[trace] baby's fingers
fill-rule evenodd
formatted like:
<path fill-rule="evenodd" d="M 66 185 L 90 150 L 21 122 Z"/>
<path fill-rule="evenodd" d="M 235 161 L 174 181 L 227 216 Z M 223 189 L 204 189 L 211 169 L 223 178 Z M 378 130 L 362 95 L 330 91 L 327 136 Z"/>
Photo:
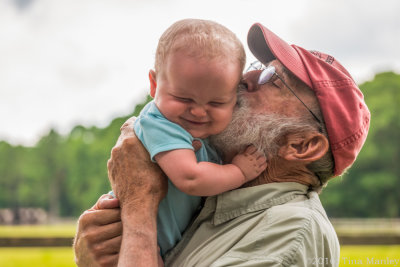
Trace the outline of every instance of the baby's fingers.
<path fill-rule="evenodd" d="M 255 146 L 254 145 L 250 145 L 245 149 L 244 153 L 250 155 L 251 155 L 257 152 L 257 150 Z"/>
<path fill-rule="evenodd" d="M 267 163 L 265 162 L 261 164 L 260 163 L 259 167 L 258 167 L 260 171 L 262 171 L 266 169 L 267 165 Z"/>
<path fill-rule="evenodd" d="M 256 163 L 259 165 L 264 164 L 262 163 L 266 163 L 266 157 L 263 155 L 259 155 L 261 156 L 257 157 Z"/>

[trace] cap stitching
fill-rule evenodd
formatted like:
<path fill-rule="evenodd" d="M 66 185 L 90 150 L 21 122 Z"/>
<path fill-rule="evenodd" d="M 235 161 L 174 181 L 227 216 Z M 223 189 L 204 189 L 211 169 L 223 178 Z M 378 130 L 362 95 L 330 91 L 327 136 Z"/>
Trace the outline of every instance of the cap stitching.
<path fill-rule="evenodd" d="M 327 87 L 335 87 L 335 88 L 348 86 L 350 85 L 354 85 L 354 84 L 353 80 L 349 79 L 343 79 L 341 80 L 333 80 L 335 81 L 329 80 L 325 80 L 314 82 L 314 86 L 318 88 Z"/>
<path fill-rule="evenodd" d="M 332 150 L 337 150 L 346 146 L 356 141 L 365 134 L 364 133 L 364 132 L 367 127 L 366 128 L 367 124 L 368 126 L 369 120 L 368 118 L 365 118 L 362 127 L 353 134 L 350 136 L 344 139 L 343 140 L 331 145 Z"/>

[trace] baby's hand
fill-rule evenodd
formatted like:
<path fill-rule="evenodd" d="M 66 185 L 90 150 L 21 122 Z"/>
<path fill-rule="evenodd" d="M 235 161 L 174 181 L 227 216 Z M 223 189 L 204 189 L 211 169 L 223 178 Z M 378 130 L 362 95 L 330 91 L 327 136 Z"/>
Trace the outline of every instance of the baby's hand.
<path fill-rule="evenodd" d="M 261 172 L 265 170 L 267 165 L 266 161 L 266 157 L 260 152 L 252 145 L 248 147 L 244 152 L 237 155 L 233 158 L 232 163 L 240 168 L 245 177 L 245 183 L 259 176 Z"/>

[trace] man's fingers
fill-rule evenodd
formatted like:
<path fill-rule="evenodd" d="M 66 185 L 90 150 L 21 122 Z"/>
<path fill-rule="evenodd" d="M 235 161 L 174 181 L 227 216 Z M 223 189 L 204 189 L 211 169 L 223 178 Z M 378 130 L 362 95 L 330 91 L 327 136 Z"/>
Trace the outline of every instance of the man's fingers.
<path fill-rule="evenodd" d="M 124 123 L 120 129 L 121 134 L 118 140 L 119 141 L 127 137 L 130 137 L 135 135 L 133 128 L 134 122 L 136 118 L 137 117 L 131 117 Z"/>
<path fill-rule="evenodd" d="M 119 207 L 119 203 L 118 199 L 114 198 L 112 195 L 108 194 L 103 194 L 92 208 L 89 209 L 89 211 L 104 209 L 110 209 L 117 208 Z"/>
<path fill-rule="evenodd" d="M 132 129 L 133 132 L 133 126 L 134 122 L 136 119 L 136 117 L 134 116 L 130 118 L 121 126 L 120 130 L 122 134 L 123 130 L 124 131 L 131 129 Z"/>
<path fill-rule="evenodd" d="M 96 212 L 98 217 L 97 222 L 98 225 L 106 225 L 119 222 L 121 221 L 121 213 L 120 209 L 107 209 L 103 210 L 95 211 Z"/>
<path fill-rule="evenodd" d="M 107 255 L 101 254 L 103 255 L 96 255 L 95 258 L 100 267 L 112 267 L 117 266 L 118 262 L 119 254 L 110 254 L 112 255 L 106 254 Z"/>
<path fill-rule="evenodd" d="M 87 240 L 88 244 L 92 244 L 91 250 L 97 251 L 100 250 L 104 250 L 107 248 L 103 248 L 102 245 L 104 243 L 111 239 L 113 239 L 119 236 L 122 236 L 122 223 L 120 222 L 115 222 L 117 223 L 113 223 L 106 225 L 91 227 L 92 228 L 86 230 L 85 233 L 84 238 Z"/>
<path fill-rule="evenodd" d="M 105 255 L 118 254 L 120 250 L 122 240 L 122 236 L 120 235 L 111 239 L 106 240 L 103 242 L 97 243 L 97 244 L 93 246 L 92 250 L 96 257 L 100 257 L 101 255 Z"/>
<path fill-rule="evenodd" d="M 122 239 L 122 225 L 120 222 L 120 226 L 114 225 L 113 229 L 119 229 L 117 232 L 108 229 L 101 233 L 102 240 L 98 240 L 92 239 L 88 236 L 87 237 L 89 244 L 93 244 L 91 245 L 90 250 L 97 262 L 102 266 L 116 266 L 118 262 L 118 257 L 121 245 Z M 102 226 L 102 230 L 104 230 L 106 226 Z M 99 232 L 97 236 L 101 236 Z"/>
<path fill-rule="evenodd" d="M 121 220 L 120 209 L 105 209 L 101 210 L 88 210 L 83 213 L 79 219 L 79 224 L 83 227 L 94 225 L 104 225 L 113 223 L 118 222 Z"/>
<path fill-rule="evenodd" d="M 100 199 L 97 203 L 97 209 L 110 209 L 119 208 L 119 200 L 115 198 L 114 199 L 111 195 L 107 195 L 113 198 L 108 198 Z"/>
<path fill-rule="evenodd" d="M 99 209 L 98 205 L 100 201 L 104 200 L 102 199 L 107 199 L 114 198 L 111 195 L 107 194 L 103 194 L 94 205 L 93 207 L 88 210 L 88 211 L 97 210 Z"/>
<path fill-rule="evenodd" d="M 102 230 L 104 238 L 105 239 L 110 240 L 108 239 L 112 239 L 123 236 L 122 235 L 122 222 L 120 221 L 110 224 L 102 226 Z"/>

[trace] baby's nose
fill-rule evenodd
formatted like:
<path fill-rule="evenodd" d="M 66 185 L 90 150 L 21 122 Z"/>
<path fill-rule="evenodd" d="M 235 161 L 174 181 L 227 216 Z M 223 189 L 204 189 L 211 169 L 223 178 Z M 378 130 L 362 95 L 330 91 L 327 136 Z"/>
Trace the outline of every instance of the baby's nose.
<path fill-rule="evenodd" d="M 190 110 L 191 114 L 196 117 L 202 117 L 206 116 L 206 112 L 205 108 L 199 105 L 194 105 Z"/>

